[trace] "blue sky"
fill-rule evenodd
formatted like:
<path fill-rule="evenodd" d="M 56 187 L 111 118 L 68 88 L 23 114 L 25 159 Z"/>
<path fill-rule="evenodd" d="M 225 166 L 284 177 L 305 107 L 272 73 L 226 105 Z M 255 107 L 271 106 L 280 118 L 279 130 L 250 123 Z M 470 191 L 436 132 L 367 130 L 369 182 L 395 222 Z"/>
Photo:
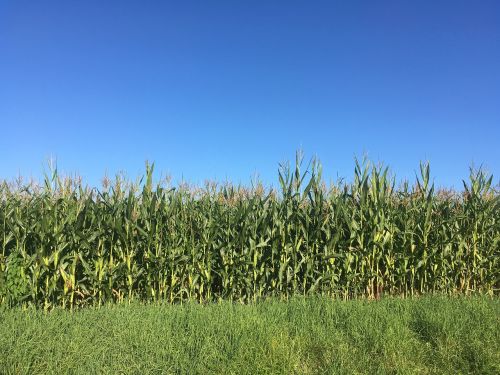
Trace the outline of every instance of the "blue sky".
<path fill-rule="evenodd" d="M 10 179 L 18 175 L 39 177 L 50 156 L 56 157 L 60 171 L 79 174 L 92 185 L 98 184 L 103 175 L 124 171 L 133 179 L 144 170 L 144 160 L 155 161 L 158 171 L 196 183 L 212 178 L 246 183 L 257 172 L 266 183 L 276 184 L 278 162 L 294 159 L 295 150 L 302 147 L 307 158 L 316 155 L 322 160 L 325 178 L 352 177 L 355 154 L 386 162 L 399 178 L 413 178 L 420 160 L 429 160 L 437 185 L 460 186 L 470 164 L 483 165 L 498 178 L 500 170 L 500 3 L 496 1 L 324 1 L 236 1 L 184 2 L 124 1 L 0 1 L 0 177 Z"/>

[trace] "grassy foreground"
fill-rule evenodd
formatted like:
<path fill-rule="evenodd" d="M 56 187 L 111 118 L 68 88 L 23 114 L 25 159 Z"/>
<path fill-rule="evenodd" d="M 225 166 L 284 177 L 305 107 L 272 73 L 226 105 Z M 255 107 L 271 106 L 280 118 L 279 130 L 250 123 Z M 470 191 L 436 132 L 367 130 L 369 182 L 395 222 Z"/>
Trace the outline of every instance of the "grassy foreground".
<path fill-rule="evenodd" d="M 368 373 L 447 374 L 473 373 L 500 374 L 500 302 L 499 298 L 434 296 L 408 299 L 389 298 L 378 301 L 361 300 L 343 301 L 318 297 L 296 298 L 286 301 L 270 300 L 248 305 L 224 303 L 207 305 L 189 304 L 182 305 L 154 304 L 110 305 L 105 307 L 84 309 L 73 312 L 57 309 L 48 313 L 38 310 L 7 309 L 0 312 L 0 366 L 2 373 L 167 373 L 212 374 L 227 373 L 250 374 L 260 373 L 287 374 L 329 373 L 340 374 Z"/>

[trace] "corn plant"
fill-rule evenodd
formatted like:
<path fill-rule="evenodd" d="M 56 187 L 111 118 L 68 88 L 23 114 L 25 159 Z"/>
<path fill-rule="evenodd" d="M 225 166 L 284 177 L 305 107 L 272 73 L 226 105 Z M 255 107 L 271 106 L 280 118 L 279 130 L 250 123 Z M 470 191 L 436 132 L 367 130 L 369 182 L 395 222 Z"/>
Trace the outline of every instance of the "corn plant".
<path fill-rule="evenodd" d="M 154 165 L 146 164 L 145 177 L 133 183 L 118 175 L 114 182 L 106 180 L 101 189 L 87 187 L 78 178 L 62 178 L 55 168 L 47 174 L 43 184 L 2 182 L 0 189 L 0 302 L 8 305 L 31 304 L 48 309 L 58 306 L 69 308 L 135 300 L 181 302 L 192 299 L 201 302 L 224 300 L 247 302 L 270 296 L 288 298 L 294 295 L 318 294 L 346 299 L 359 297 L 378 298 L 383 294 L 410 296 L 428 293 L 498 293 L 500 284 L 500 195 L 491 175 L 472 169 L 462 191 L 436 190 L 432 181 L 429 163 L 422 163 L 414 184 L 404 183 L 396 188 L 396 180 L 387 167 L 371 163 L 367 160 L 355 160 L 354 176 L 351 184 L 342 180 L 327 187 L 322 178 L 322 167 L 316 159 L 304 168 L 303 157 L 298 153 L 294 165 L 281 164 L 278 171 L 278 188 L 266 188 L 258 181 L 249 187 L 209 182 L 202 188 L 183 185 L 173 187 L 165 182 L 154 182 Z"/>

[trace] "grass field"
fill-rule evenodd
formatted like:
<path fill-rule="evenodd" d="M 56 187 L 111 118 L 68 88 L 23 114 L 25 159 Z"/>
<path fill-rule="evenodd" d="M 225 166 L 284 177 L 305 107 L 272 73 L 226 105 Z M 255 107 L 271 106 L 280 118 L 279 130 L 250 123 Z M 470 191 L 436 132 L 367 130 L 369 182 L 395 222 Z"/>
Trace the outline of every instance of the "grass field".
<path fill-rule="evenodd" d="M 496 374 L 500 373 L 500 302 L 499 298 L 426 296 L 419 298 L 386 298 L 378 301 L 360 300 L 344 301 L 318 297 L 294 298 L 288 301 L 269 300 L 247 305 L 228 303 L 201 305 L 192 303 L 183 305 L 155 304 L 110 305 L 99 308 L 88 308 L 72 311 L 57 309 L 47 313 L 40 310 L 4 309 L 0 314 L 0 370 L 7 374 L 62 373 L 117 373 L 253 374 L 257 373 L 290 374 L 330 373 L 335 374 L 398 374 Z"/>

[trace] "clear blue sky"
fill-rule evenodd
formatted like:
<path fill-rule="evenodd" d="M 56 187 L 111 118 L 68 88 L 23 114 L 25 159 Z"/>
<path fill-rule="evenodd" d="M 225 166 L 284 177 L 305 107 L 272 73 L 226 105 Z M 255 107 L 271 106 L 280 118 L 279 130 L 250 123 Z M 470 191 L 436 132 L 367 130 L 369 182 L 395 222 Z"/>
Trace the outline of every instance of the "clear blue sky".
<path fill-rule="evenodd" d="M 276 184 L 278 161 L 292 160 L 296 149 L 302 148 L 308 158 L 316 154 L 323 162 L 325 178 L 352 177 L 354 155 L 366 155 L 389 164 L 398 176 L 412 178 L 420 160 L 430 160 L 436 184 L 460 187 L 471 163 L 482 164 L 499 179 L 500 171 L 500 1 L 226 1 L 172 2 L 156 1 L 0 1 L 0 177 L 10 179 L 19 174 L 37 177 L 52 154 L 63 172 L 79 174 L 92 184 L 98 184 L 105 172 L 111 175 L 123 169 L 133 179 L 142 171 L 145 159 L 155 161 L 159 171 L 197 183 L 210 178 L 245 183 L 257 171 L 265 182 Z"/>

